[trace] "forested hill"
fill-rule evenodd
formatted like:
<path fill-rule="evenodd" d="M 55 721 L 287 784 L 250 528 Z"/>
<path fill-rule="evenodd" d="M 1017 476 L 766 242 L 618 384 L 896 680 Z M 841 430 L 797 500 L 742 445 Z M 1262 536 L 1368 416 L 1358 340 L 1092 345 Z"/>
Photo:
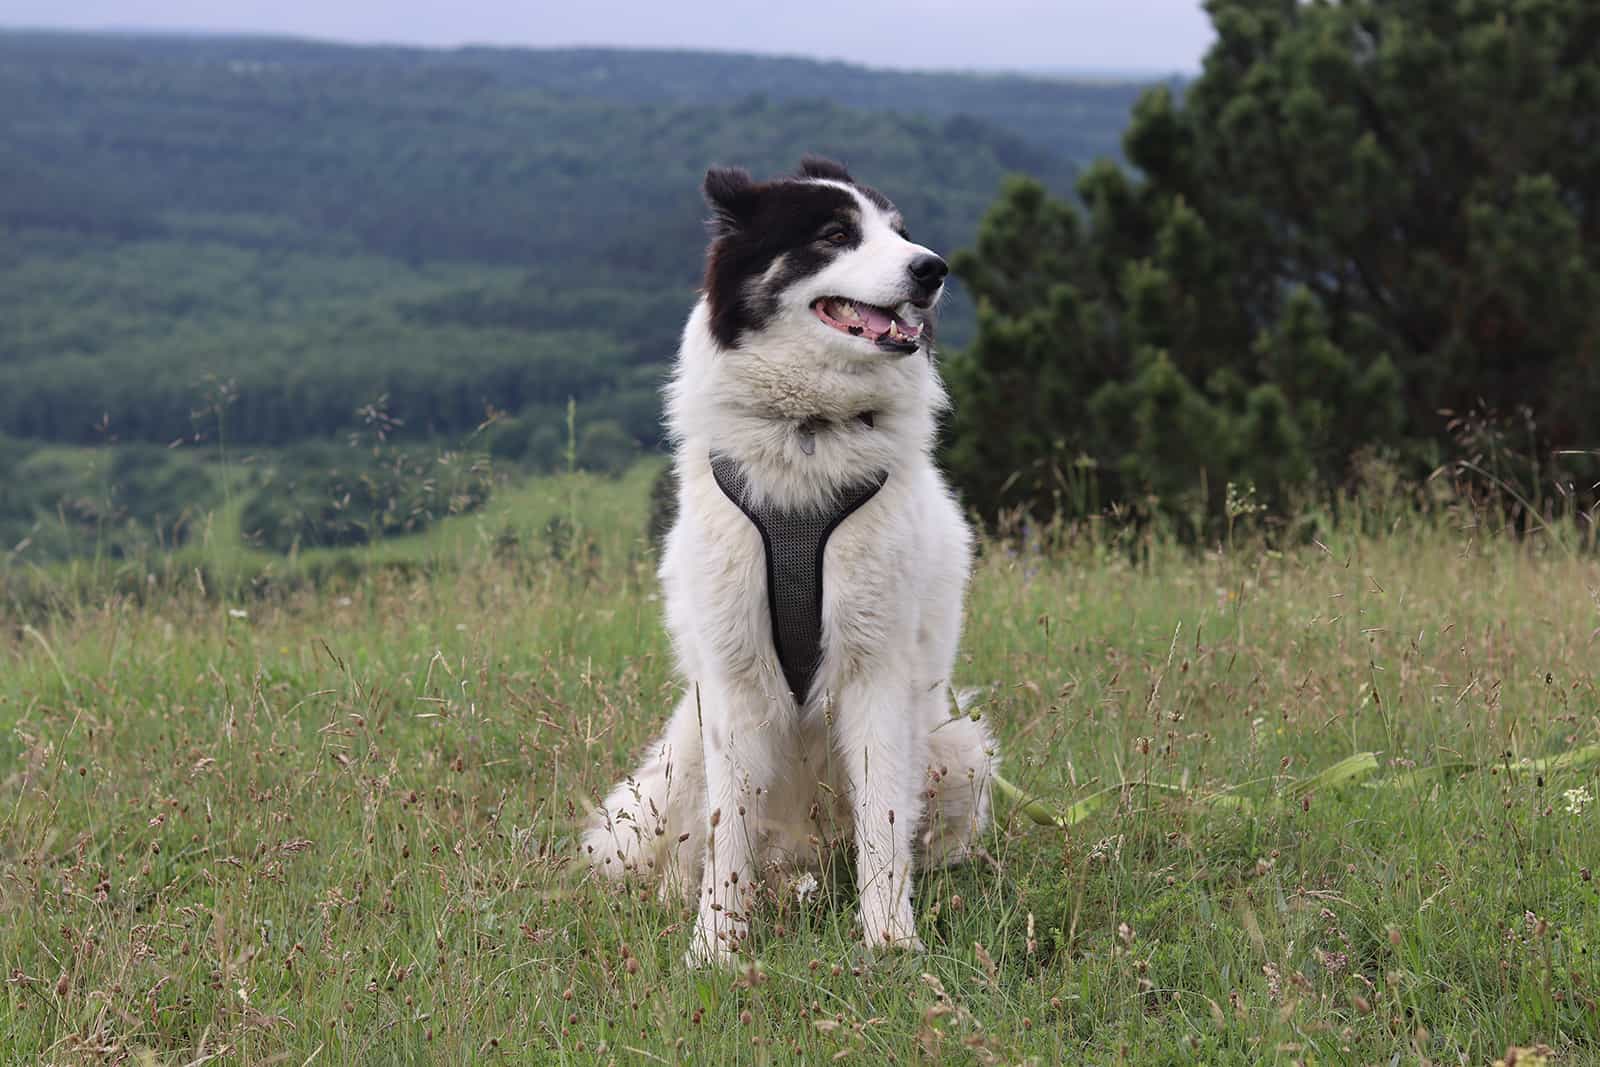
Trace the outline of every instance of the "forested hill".
<path fill-rule="evenodd" d="M 240 442 L 283 443 L 334 432 L 357 421 L 357 409 L 382 395 L 409 430 L 453 434 L 480 422 L 487 407 L 541 414 L 575 395 L 585 418 L 614 418 L 644 444 L 655 436 L 658 382 L 689 301 L 705 242 L 697 184 L 708 162 L 740 163 L 759 173 L 788 170 L 805 150 L 838 155 L 901 203 L 921 239 L 948 250 L 968 244 L 1006 173 L 1030 172 L 1062 192 L 1087 157 L 1114 153 L 1135 88 L 1015 78 L 906 74 L 798 60 L 683 53 L 362 48 L 273 39 L 0 33 L 0 434 L 59 441 L 171 440 L 191 432 L 205 381 L 231 381 L 237 392 L 228 430 Z M 960 341 L 971 314 L 955 300 L 949 330 Z"/>
<path fill-rule="evenodd" d="M 1086 160 L 1118 152 L 1119 140 L 1133 102 L 1146 86 L 1125 81 L 1064 80 L 1008 74 L 989 75 L 885 70 L 849 64 L 783 57 L 673 51 L 582 49 L 537 52 L 475 48 L 459 53 L 513 81 L 573 95 L 631 103 L 654 100 L 711 105 L 760 94 L 774 100 L 825 99 L 853 108 L 930 116 L 937 119 L 971 118 L 1011 132 L 1023 141 L 1068 159 Z M 995 146 L 1006 164 L 1024 170 L 1041 164 L 1039 157 L 1002 143 Z"/>
<path fill-rule="evenodd" d="M 627 104 L 692 104 L 717 106 L 755 95 L 778 100 L 828 100 L 847 107 L 943 119 L 966 117 L 981 120 L 1058 156 L 1079 161 L 1117 153 L 1130 108 L 1146 84 L 1123 80 L 881 69 L 841 62 L 738 53 L 596 48 L 547 49 L 472 47 L 436 50 L 382 46 L 356 47 L 296 39 L 229 36 L 100 36 L 0 31 L 0 48 L 25 47 L 41 59 L 56 54 L 72 62 L 91 44 L 105 56 L 131 53 L 142 60 L 232 65 L 258 63 L 301 69 L 361 67 L 372 72 L 469 68 L 493 76 L 501 86 L 544 90 L 567 97 Z M 1022 168 L 1031 165 L 1026 155 L 1007 161 Z"/>

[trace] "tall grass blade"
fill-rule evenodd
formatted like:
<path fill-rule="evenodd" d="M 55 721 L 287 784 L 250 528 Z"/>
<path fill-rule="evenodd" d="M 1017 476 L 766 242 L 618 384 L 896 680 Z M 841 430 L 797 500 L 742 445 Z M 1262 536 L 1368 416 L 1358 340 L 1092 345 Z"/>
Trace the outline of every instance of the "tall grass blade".
<path fill-rule="evenodd" d="M 1318 792 L 1328 790 L 1344 784 L 1365 778 L 1377 772 L 1379 767 L 1375 752 L 1360 752 L 1347 757 L 1311 776 L 1295 783 L 1290 791 L 1292 799 L 1299 800 Z"/>

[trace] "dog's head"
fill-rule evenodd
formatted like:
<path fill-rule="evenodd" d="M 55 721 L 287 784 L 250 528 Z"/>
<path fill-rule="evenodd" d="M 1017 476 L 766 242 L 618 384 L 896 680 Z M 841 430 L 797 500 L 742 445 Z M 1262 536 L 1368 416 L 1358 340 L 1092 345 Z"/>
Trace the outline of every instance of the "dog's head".
<path fill-rule="evenodd" d="M 948 267 L 942 258 L 910 239 L 900 213 L 884 195 L 855 181 L 842 165 L 826 159 L 806 157 L 796 175 L 759 183 L 742 169 L 714 168 L 707 173 L 703 190 L 714 215 L 705 283 L 712 335 L 722 348 L 733 349 L 770 339 L 804 343 L 848 360 L 885 360 L 910 355 L 931 345 L 932 309 L 942 293 Z"/>

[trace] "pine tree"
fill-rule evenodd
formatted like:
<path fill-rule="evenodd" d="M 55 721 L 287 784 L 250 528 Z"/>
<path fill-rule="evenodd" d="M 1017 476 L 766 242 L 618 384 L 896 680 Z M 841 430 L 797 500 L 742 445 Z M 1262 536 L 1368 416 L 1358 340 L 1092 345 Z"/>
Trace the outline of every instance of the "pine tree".
<path fill-rule="evenodd" d="M 1229 482 L 1254 486 L 1260 500 L 1279 507 L 1304 488 L 1345 478 L 1357 450 L 1384 446 L 1419 465 L 1446 445 L 1451 416 L 1485 404 L 1503 413 L 1532 412 L 1538 450 L 1593 447 L 1590 416 L 1600 399 L 1600 6 L 1585 0 L 1369 0 L 1306 4 L 1285 0 L 1212 0 L 1206 5 L 1218 33 L 1201 75 L 1178 97 L 1164 87 L 1141 98 L 1123 142 L 1130 170 L 1102 161 L 1080 177 L 1077 205 L 1053 200 L 1036 182 L 1012 181 L 984 221 L 976 246 L 954 264 L 979 304 L 979 336 L 949 360 L 955 404 L 947 459 L 969 502 L 987 516 L 1018 505 L 1040 513 L 1156 494 L 1172 511 L 1219 516 Z M 1073 470 L 1097 470 L 1099 495 L 1070 492 Z"/>

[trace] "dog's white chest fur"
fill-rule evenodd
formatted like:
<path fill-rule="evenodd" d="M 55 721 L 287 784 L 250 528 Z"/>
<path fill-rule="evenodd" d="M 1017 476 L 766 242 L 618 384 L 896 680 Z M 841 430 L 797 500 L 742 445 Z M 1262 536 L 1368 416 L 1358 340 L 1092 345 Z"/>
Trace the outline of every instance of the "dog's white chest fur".
<path fill-rule="evenodd" d="M 871 246 L 871 263 L 836 255 L 812 290 L 789 279 L 770 311 L 731 348 L 718 342 L 711 300 L 702 300 L 688 320 L 666 402 L 680 502 L 659 566 L 667 622 L 684 687 L 683 698 L 635 772 L 610 793 L 583 837 L 589 863 L 607 876 L 655 878 L 664 893 L 693 901 L 697 916 L 690 961 L 726 960 L 740 948 L 765 892 L 787 871 L 818 864 L 829 846 L 854 847 L 862 929 L 868 945 L 920 946 L 910 900 L 915 869 L 960 860 L 989 819 L 989 782 L 997 759 L 985 724 L 952 713 L 951 695 L 972 546 L 970 530 L 931 458 L 934 421 L 945 400 L 931 359 L 922 351 L 899 358 L 877 354 L 846 333 L 831 338 L 810 310 L 833 274 L 848 278 L 899 268 L 886 241 Z M 880 470 L 888 473 L 884 485 L 831 533 L 823 556 L 821 660 L 805 707 L 792 700 L 773 642 L 763 542 L 753 523 L 716 483 L 709 460 L 713 449 L 738 461 L 751 489 L 781 507 L 801 507 Z M 781 258 L 756 281 L 775 286 Z M 893 306 L 886 298 L 851 292 L 845 296 Z M 801 424 L 819 428 L 808 442 Z"/>

